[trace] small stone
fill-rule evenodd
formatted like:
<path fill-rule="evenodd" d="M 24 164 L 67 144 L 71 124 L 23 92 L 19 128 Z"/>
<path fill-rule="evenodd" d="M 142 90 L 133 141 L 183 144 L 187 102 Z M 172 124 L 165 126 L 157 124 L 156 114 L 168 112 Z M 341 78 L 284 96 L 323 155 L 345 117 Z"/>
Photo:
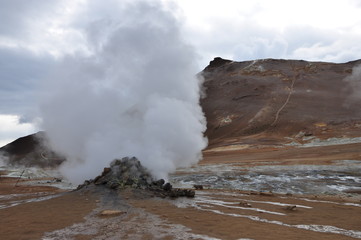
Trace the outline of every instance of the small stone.
<path fill-rule="evenodd" d="M 164 179 L 160 179 L 160 180 L 155 181 L 154 180 L 153 185 L 160 186 L 160 187 L 164 185 L 165 181 Z"/>
<path fill-rule="evenodd" d="M 193 187 L 197 190 L 203 190 L 203 185 L 193 185 Z"/>
<path fill-rule="evenodd" d="M 241 201 L 239 204 L 244 207 L 252 207 L 252 205 L 244 201 Z"/>
<path fill-rule="evenodd" d="M 286 206 L 286 208 L 285 209 L 289 211 L 295 211 L 297 206 L 295 205 L 289 205 L 291 206 Z"/>
<path fill-rule="evenodd" d="M 193 198 L 195 195 L 195 191 L 191 190 L 186 190 L 185 195 L 187 197 Z"/>
<path fill-rule="evenodd" d="M 102 173 L 101 176 L 104 176 L 111 171 L 111 168 L 106 168 L 108 167 L 104 168 Z"/>
<path fill-rule="evenodd" d="M 117 189 L 119 185 L 118 183 L 111 183 L 109 187 L 112 189 Z"/>

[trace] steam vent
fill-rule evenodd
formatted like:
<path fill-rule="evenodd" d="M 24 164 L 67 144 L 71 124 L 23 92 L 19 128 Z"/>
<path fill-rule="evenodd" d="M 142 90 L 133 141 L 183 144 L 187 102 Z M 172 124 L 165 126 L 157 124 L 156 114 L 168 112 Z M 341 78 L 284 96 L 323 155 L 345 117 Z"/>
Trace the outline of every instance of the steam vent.
<path fill-rule="evenodd" d="M 121 159 L 116 159 L 112 161 L 109 168 L 104 168 L 103 173 L 92 180 L 86 180 L 83 184 L 78 186 L 78 190 L 86 187 L 90 185 L 101 186 L 116 190 L 121 190 L 127 188 L 140 189 L 154 193 L 156 196 L 163 197 L 177 198 L 178 197 L 195 197 L 195 190 L 173 188 L 170 183 L 165 183 L 164 179 L 156 180 L 153 178 L 147 169 L 143 167 L 138 159 L 134 157 L 130 158 L 126 157 Z"/>

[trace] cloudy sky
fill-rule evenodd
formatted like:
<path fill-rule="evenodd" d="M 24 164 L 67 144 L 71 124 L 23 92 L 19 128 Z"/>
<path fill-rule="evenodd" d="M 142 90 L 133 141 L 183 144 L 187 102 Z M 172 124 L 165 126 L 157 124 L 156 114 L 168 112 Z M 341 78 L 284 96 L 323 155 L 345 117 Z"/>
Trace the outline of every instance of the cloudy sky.
<path fill-rule="evenodd" d="M 301 59 L 315 61 L 345 62 L 361 58 L 361 0 L 251 0 L 178 0 L 174 2 L 163 0 L 164 8 L 175 16 L 181 26 L 184 39 L 196 49 L 198 57 L 199 72 L 216 56 L 240 61 L 253 59 L 268 58 Z M 22 136 L 39 130 L 37 122 L 41 121 L 37 113 L 37 102 L 42 93 L 40 86 L 64 56 L 90 53 L 88 40 L 84 35 L 84 28 L 89 28 L 89 23 L 100 21 L 103 15 L 114 15 L 117 8 L 108 7 L 109 5 L 122 3 L 127 0 L 91 0 L 66 0 L 60 1 L 38 0 L 0 0 L 0 146 Z M 100 37 L 95 41 L 102 41 L 102 31 L 93 34 Z"/>

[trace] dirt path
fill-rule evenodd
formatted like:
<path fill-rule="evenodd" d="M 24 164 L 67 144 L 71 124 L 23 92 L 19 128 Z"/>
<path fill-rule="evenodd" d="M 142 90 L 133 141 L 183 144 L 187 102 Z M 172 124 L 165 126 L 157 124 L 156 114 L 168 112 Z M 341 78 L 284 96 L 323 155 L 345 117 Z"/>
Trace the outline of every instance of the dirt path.
<path fill-rule="evenodd" d="M 299 70 L 295 70 L 297 69 L 293 66 L 291 66 L 294 72 L 294 76 L 292 78 L 291 86 L 289 88 L 289 92 L 285 101 L 281 107 L 278 110 L 275 115 L 275 119 L 274 120 L 271 124 L 270 126 L 275 126 L 277 124 L 279 117 L 279 116 L 282 111 L 287 105 L 291 97 L 294 90 L 294 86 L 297 79 L 299 79 L 300 74 Z"/>

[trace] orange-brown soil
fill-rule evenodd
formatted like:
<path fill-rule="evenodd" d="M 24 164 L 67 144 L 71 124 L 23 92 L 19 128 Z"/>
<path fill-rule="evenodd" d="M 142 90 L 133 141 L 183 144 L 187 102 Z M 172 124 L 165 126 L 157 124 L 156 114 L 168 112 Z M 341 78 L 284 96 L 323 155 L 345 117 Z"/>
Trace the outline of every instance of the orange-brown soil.
<path fill-rule="evenodd" d="M 152 197 L 130 190 L 121 191 L 113 200 L 104 200 L 104 194 L 88 191 L 78 191 L 62 193 L 58 190 L 48 187 L 25 186 L 23 181 L 19 187 L 13 187 L 17 179 L 2 178 L 0 182 L 1 186 L 0 190 L 1 196 L 12 194 L 41 193 L 46 196 L 50 194 L 60 194 L 55 197 L 44 201 L 24 203 L 11 207 L 0 209 L 1 239 L 113 239 L 177 239 L 205 239 L 209 238 L 228 239 L 348 239 L 361 238 L 361 204 L 359 195 L 325 196 L 283 195 L 243 191 L 214 189 L 197 190 L 195 199 L 179 199 L 175 200 Z M 299 164 L 328 164 L 337 159 L 351 159 L 360 160 L 359 149 L 360 144 L 350 144 L 331 147 L 275 149 L 271 148 L 257 149 L 252 148 L 240 150 L 224 151 L 204 151 L 205 158 L 200 164 L 206 165 L 215 163 L 252 164 L 256 162 L 260 165 L 274 164 L 277 160 L 280 165 Z M 33 199 L 34 195 L 20 195 L 9 199 L 0 199 L 0 204 L 5 205 L 18 200 Z M 104 209 L 111 210 L 121 210 L 122 214 L 106 217 L 100 217 L 99 212 Z M 89 233 L 83 232 L 90 228 L 95 230 Z M 62 233 L 53 231 L 62 229 Z M 286 209 L 293 206 L 297 206 L 293 209 Z"/>
<path fill-rule="evenodd" d="M 338 160 L 361 160 L 361 143 L 353 143 L 355 144 L 350 144 L 326 146 L 303 148 L 283 147 L 285 148 L 266 147 L 262 148 L 242 148 L 242 144 L 238 147 L 241 149 L 233 148 L 230 150 L 220 148 L 206 150 L 204 153 L 204 159 L 200 164 L 230 163 L 237 164 L 268 165 L 276 164 L 279 165 L 309 164 L 321 165 L 330 164 Z"/>
<path fill-rule="evenodd" d="M 144 208 L 145 210 L 160 216 L 164 219 L 172 223 L 181 224 L 191 229 L 195 233 L 221 239 L 238 239 L 242 238 L 261 239 L 352 239 L 352 237 L 342 236 L 337 234 L 323 233 L 292 227 L 279 225 L 267 222 L 256 221 L 242 216 L 254 216 L 271 221 L 279 221 L 286 224 L 293 225 L 329 225 L 338 227 L 344 229 L 361 230 L 360 218 L 361 208 L 334 204 L 345 201 L 340 199 L 334 199 L 335 203 L 332 204 L 303 201 L 296 197 L 265 196 L 255 195 L 237 196 L 237 191 L 234 196 L 225 196 L 218 192 L 211 191 L 213 197 L 218 200 L 237 203 L 233 205 L 204 207 L 203 211 L 192 207 L 186 208 L 177 208 L 172 203 L 157 199 L 137 200 L 131 200 L 133 206 Z M 230 208 L 233 206 L 239 206 L 240 201 L 252 203 L 252 208 L 260 208 L 285 214 L 281 216 L 269 214 L 265 212 L 254 212 L 246 208 L 240 209 Z M 265 203 L 254 203 L 251 201 L 270 202 L 279 202 L 291 205 L 307 205 L 310 209 L 295 208 L 297 210 L 287 210 L 282 206 L 275 206 Z M 209 194 L 206 190 L 205 194 Z"/>
<path fill-rule="evenodd" d="M 41 239 L 44 233 L 68 226 L 74 223 L 83 221 L 85 216 L 93 210 L 96 204 L 93 195 L 85 195 L 77 192 L 61 193 L 57 188 L 20 185 L 15 187 L 16 179 L 8 179 L 0 178 L 0 195 L 5 196 L 11 194 L 17 194 L 9 199 L 4 199 L 0 198 L 0 205 L 8 206 L 17 202 L 21 204 L 11 207 L 0 209 L 0 224 L 1 228 L 0 233 L 1 239 L 25 240 L 34 239 Z M 38 198 L 36 194 L 40 194 L 40 196 L 50 196 L 54 195 L 54 197 L 47 200 L 36 202 L 26 202 L 24 201 Z"/>

